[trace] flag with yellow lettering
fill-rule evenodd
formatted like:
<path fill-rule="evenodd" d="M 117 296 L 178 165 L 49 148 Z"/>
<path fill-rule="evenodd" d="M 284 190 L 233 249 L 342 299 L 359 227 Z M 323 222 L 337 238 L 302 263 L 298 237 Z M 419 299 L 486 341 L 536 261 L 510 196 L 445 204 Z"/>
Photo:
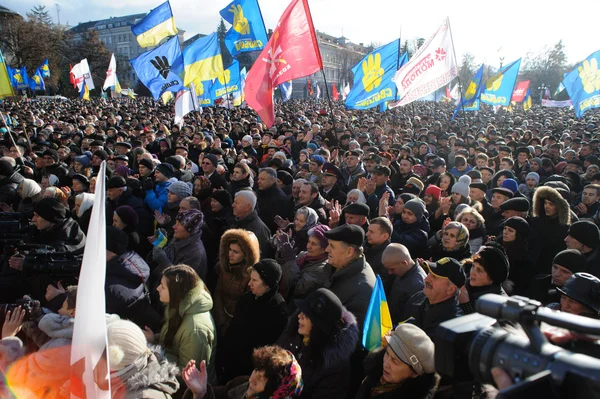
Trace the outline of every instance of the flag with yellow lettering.
<path fill-rule="evenodd" d="M 157 46 L 165 37 L 177 35 L 178 31 L 175 25 L 174 19 L 169 1 L 167 1 L 149 12 L 150 13 L 137 23 L 133 25 L 131 29 L 141 47 Z"/>
<path fill-rule="evenodd" d="M 211 95 L 213 101 L 227 94 L 235 92 L 240 90 L 241 82 L 240 69 L 238 60 L 234 60 L 230 66 L 215 80 L 211 88 Z"/>
<path fill-rule="evenodd" d="M 226 34 L 224 41 L 226 46 L 232 57 L 236 57 L 240 53 L 259 50 L 263 49 L 268 40 L 267 34 L 257 0 L 234 0 L 219 12 L 224 20 L 233 25 Z"/>

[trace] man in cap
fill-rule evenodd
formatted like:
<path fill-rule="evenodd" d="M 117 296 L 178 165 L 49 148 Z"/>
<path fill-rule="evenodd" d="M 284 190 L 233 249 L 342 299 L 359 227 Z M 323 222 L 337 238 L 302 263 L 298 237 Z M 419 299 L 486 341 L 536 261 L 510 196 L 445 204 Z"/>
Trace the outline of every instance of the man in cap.
<path fill-rule="evenodd" d="M 440 258 L 437 262 L 428 262 L 417 258 L 417 261 L 428 273 L 424 281 L 424 289 L 412 296 L 407 303 L 403 319 L 414 318 L 413 324 L 421 328 L 435 341 L 437 326 L 441 323 L 461 315 L 458 299 L 460 288 L 467 282 L 461 263 L 453 258 Z"/>
<path fill-rule="evenodd" d="M 575 273 L 562 287 L 557 289 L 561 295 L 560 303 L 558 309 L 564 312 L 582 316 L 590 317 L 596 319 L 600 318 L 600 295 L 597 294 L 600 292 L 600 280 L 595 276 L 588 273 Z M 555 306 L 548 306 L 555 308 Z"/>
<path fill-rule="evenodd" d="M 420 178 L 413 171 L 416 161 L 412 156 L 408 155 L 398 156 L 399 168 L 399 173 L 392 176 L 390 182 L 390 186 L 394 192 L 394 193 L 399 194 L 406 184 L 408 180 L 412 177 Z"/>
<path fill-rule="evenodd" d="M 214 189 L 222 189 L 229 190 L 229 185 L 223 176 L 217 171 L 217 167 L 219 163 L 218 159 L 216 155 L 211 153 L 212 154 L 207 154 L 200 160 L 200 164 L 202 171 L 204 175 L 211 183 Z"/>
<path fill-rule="evenodd" d="M 346 200 L 346 193 L 341 190 L 339 182 L 341 181 L 342 177 L 339 168 L 332 163 L 325 163 L 323 167 L 323 171 L 322 182 L 320 189 L 321 196 L 327 201 L 336 201 L 340 204 L 344 204 Z"/>
<path fill-rule="evenodd" d="M 369 221 L 370 209 L 368 205 L 360 202 L 356 202 L 346 206 L 342 211 L 342 217 L 346 224 L 358 226 L 362 228 L 365 234 L 368 230 L 369 225 Z"/>
<path fill-rule="evenodd" d="M 597 276 L 600 276 L 600 229 L 592 221 L 586 220 L 582 220 L 572 224 L 569 229 L 565 242 L 568 248 L 580 251 L 586 260 L 586 271 Z"/>
<path fill-rule="evenodd" d="M 309 170 L 310 174 L 308 177 L 308 181 L 316 183 L 320 187 L 322 183 L 322 174 L 323 176 L 322 168 L 325 163 L 325 159 L 320 155 L 312 155 L 309 159 Z"/>
<path fill-rule="evenodd" d="M 345 307 L 356 316 L 358 325 L 363 326 L 372 291 L 376 281 L 375 275 L 371 267 L 367 262 L 363 253 L 364 231 L 358 226 L 346 224 L 325 232 L 325 236 L 329 241 L 326 250 L 328 257 L 327 266 L 331 274 L 330 285 L 329 289 L 337 296 Z"/>
<path fill-rule="evenodd" d="M 391 204 L 395 203 L 395 196 L 393 190 L 388 185 L 389 178 L 391 171 L 389 167 L 385 166 L 376 166 L 371 173 L 371 178 L 366 181 L 364 192 L 367 202 L 371 211 L 371 217 L 378 217 L 379 202 L 385 193 L 389 193 L 389 203 Z"/>
<path fill-rule="evenodd" d="M 359 178 L 366 175 L 366 172 L 361 161 L 361 152 L 358 150 L 348 150 L 344 155 L 344 159 L 342 167 L 340 171 L 342 178 L 344 187 L 348 190 L 356 188 L 358 183 Z"/>
<path fill-rule="evenodd" d="M 523 197 L 516 197 L 508 200 L 504 202 L 499 206 L 502 211 L 502 217 L 506 220 L 514 216 L 517 216 L 526 219 L 529 211 L 530 205 L 529 201 Z"/>

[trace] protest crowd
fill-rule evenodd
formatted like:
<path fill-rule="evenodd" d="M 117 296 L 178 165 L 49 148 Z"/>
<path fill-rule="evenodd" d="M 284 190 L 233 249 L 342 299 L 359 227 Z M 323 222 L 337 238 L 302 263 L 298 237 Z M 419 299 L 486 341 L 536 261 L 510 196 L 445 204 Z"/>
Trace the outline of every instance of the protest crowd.
<path fill-rule="evenodd" d="M 473 381 L 458 383 L 438 376 L 433 358 L 438 324 L 474 312 L 478 298 L 487 293 L 532 298 L 553 309 L 596 319 L 600 318 L 600 119 L 594 111 L 577 120 L 567 108 L 493 113 L 489 108 L 451 120 L 453 104 L 422 102 L 384 112 L 349 110 L 339 104 L 295 99 L 276 106 L 275 126 L 266 129 L 251 109 L 208 107 L 174 125 L 172 108 L 149 99 L 93 99 L 89 101 L 4 101 L 0 108 L 8 124 L 0 129 L 0 199 L 3 215 L 18 213 L 32 223 L 23 242 L 74 255 L 83 253 L 93 205 L 106 207 L 106 274 L 105 289 L 109 363 L 113 398 L 410 398 L 493 397 L 493 388 Z M 27 296 L 32 308 L 16 307 L 6 311 L 0 344 L 1 366 L 12 392 L 29 392 L 20 397 L 68 397 L 69 387 L 69 347 L 76 315 L 77 284 L 34 270 L 3 234 L 4 261 L 0 283 L 0 302 L 9 304 Z M 381 277 L 394 328 L 385 338 L 386 346 L 369 352 L 360 343 L 376 276 Z M 93 204 L 101 162 L 106 162 L 106 204 Z"/>

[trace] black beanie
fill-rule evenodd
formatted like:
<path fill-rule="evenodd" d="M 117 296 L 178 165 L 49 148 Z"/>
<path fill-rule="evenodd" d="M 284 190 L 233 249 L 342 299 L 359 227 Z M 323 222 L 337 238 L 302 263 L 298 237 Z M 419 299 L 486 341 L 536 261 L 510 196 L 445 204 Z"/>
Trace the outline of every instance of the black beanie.
<path fill-rule="evenodd" d="M 37 202 L 34 207 L 34 212 L 42 218 L 47 221 L 53 223 L 60 223 L 66 219 L 67 209 L 55 198 L 43 198 Z"/>
<path fill-rule="evenodd" d="M 284 170 L 278 170 L 277 173 L 277 178 L 282 181 L 283 184 L 287 186 L 293 184 L 293 179 L 292 175 L 288 172 Z"/>
<path fill-rule="evenodd" d="M 139 161 L 139 165 L 143 165 L 144 166 L 148 169 L 150 170 L 154 170 L 155 168 L 154 163 L 150 160 L 146 158 L 144 158 Z"/>
<path fill-rule="evenodd" d="M 6 177 L 10 176 L 14 173 L 14 169 L 13 167 L 8 161 L 4 160 L 0 160 L 0 176 L 4 176 Z"/>
<path fill-rule="evenodd" d="M 568 234 L 582 244 L 590 248 L 594 249 L 600 246 L 600 229 L 592 222 L 588 220 L 582 220 L 571 224 Z"/>
<path fill-rule="evenodd" d="M 116 208 L 115 212 L 126 226 L 136 228 L 139 222 L 139 217 L 136 212 L 131 206 L 127 205 L 123 205 Z"/>
<path fill-rule="evenodd" d="M 167 163 L 160 163 L 156 168 L 156 170 L 163 174 L 164 176 L 168 178 L 168 179 L 173 177 L 175 173 L 173 166 Z"/>
<path fill-rule="evenodd" d="M 219 166 L 218 165 L 218 159 L 216 155 L 212 154 L 208 154 L 203 158 L 209 160 L 214 166 L 215 167 Z"/>
<path fill-rule="evenodd" d="M 573 249 L 568 249 L 560 252 L 555 256 L 552 263 L 563 267 L 569 269 L 572 273 L 585 272 L 587 271 L 586 264 L 586 260 L 584 256 L 577 250 Z"/>
<path fill-rule="evenodd" d="M 258 273 L 263 281 L 270 289 L 274 289 L 278 284 L 280 280 L 282 275 L 282 271 L 281 267 L 278 262 L 273 259 L 265 258 L 267 259 L 262 259 L 254 265 L 253 264 L 252 269 Z"/>
<path fill-rule="evenodd" d="M 127 233 L 113 226 L 106 226 L 106 250 L 114 253 L 118 255 L 121 255 L 126 252 L 129 244 L 129 239 Z"/>
<path fill-rule="evenodd" d="M 221 204 L 224 208 L 226 208 L 231 207 L 232 203 L 232 198 L 229 192 L 221 189 L 222 190 L 216 190 L 212 192 L 211 197 Z"/>
<path fill-rule="evenodd" d="M 97 156 L 103 160 L 104 161 L 106 161 L 109 157 L 108 153 L 104 150 L 98 150 L 94 152 L 93 155 Z"/>
<path fill-rule="evenodd" d="M 475 256 L 481 259 L 480 263 L 483 267 L 494 284 L 501 284 L 508 278 L 509 270 L 509 262 L 505 252 L 499 245 L 487 245 L 486 246 L 482 246 Z M 476 257 L 474 261 L 478 261 Z"/>
<path fill-rule="evenodd" d="M 528 238 L 530 234 L 531 230 L 528 222 L 524 219 L 518 216 L 514 216 L 505 221 L 505 225 L 512 228 L 516 230 L 517 236 L 519 238 Z"/>

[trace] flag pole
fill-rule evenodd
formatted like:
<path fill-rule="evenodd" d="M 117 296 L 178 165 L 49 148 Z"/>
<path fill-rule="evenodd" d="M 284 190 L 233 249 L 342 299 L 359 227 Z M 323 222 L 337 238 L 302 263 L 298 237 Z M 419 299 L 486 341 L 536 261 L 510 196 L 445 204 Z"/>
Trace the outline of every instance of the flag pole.
<path fill-rule="evenodd" d="M 460 77 L 457 70 L 457 76 L 459 87 L 459 88 L 461 95 L 461 106 L 463 113 L 463 122 L 466 126 L 466 113 L 464 109 L 464 104 L 462 100 L 463 91 L 461 82 Z M 458 62 L 456 55 L 452 32 L 450 23 L 449 20 L 449 16 L 448 19 L 448 27 L 450 34 L 451 41 L 452 45 L 453 53 L 455 59 L 456 65 Z"/>
<path fill-rule="evenodd" d="M 398 53 L 396 70 L 397 72 L 399 68 L 399 64 L 401 56 L 401 46 L 402 48 L 401 34 L 402 28 L 400 24 L 399 42 L 398 45 Z M 398 101 L 398 90 L 396 86 L 395 90 L 396 94 L 395 95 L 395 100 L 393 101 Z"/>

